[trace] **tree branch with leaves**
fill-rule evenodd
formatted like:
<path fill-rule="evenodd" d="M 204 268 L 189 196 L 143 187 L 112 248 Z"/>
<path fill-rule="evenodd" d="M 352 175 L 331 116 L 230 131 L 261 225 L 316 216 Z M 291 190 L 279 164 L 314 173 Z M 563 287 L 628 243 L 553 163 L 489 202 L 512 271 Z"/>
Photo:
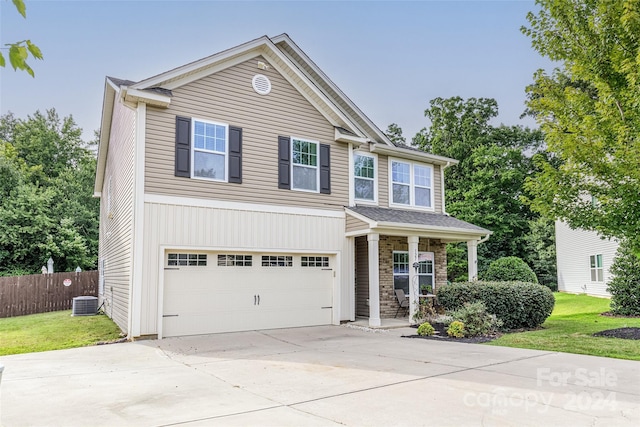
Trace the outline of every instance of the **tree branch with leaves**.
<path fill-rule="evenodd" d="M 0 67 L 6 67 L 6 60 L 1 50 L 8 50 L 9 61 L 14 70 L 23 70 L 33 77 L 35 77 L 35 74 L 33 70 L 27 63 L 30 54 L 35 59 L 43 59 L 42 53 L 38 46 L 37 46 L 28 39 L 22 41 L 11 43 L 6 43 L 4 48 L 0 49 Z M 26 19 L 26 6 L 23 0 L 11 0 L 19 13 Z"/>

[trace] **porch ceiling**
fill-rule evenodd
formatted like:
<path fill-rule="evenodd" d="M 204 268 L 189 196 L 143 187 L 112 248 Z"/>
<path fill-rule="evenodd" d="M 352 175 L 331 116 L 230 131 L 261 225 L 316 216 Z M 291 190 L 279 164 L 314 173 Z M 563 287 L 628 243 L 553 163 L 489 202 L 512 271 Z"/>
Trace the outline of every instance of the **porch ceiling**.
<path fill-rule="evenodd" d="M 355 236 L 376 233 L 386 235 L 416 235 L 421 237 L 438 238 L 445 242 L 451 242 L 477 240 L 491 234 L 491 231 L 448 215 L 439 214 L 417 211 L 385 208 L 364 206 L 345 207 L 346 214 L 358 220 L 361 226 L 347 230 L 347 236 Z"/>

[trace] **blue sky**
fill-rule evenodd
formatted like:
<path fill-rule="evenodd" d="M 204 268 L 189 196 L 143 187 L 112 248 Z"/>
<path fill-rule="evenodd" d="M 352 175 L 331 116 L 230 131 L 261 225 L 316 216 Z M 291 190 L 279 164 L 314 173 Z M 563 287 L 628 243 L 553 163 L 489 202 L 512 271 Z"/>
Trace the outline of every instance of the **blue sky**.
<path fill-rule="evenodd" d="M 536 126 L 534 121 L 518 119 L 524 108 L 525 88 L 537 68 L 550 68 L 550 63 L 535 52 L 519 29 L 526 21 L 526 12 L 536 9 L 533 1 L 416 1 L 409 2 L 265 1 L 27 1 L 27 20 L 22 19 L 9 0 L 0 0 L 0 44 L 29 38 L 43 50 L 44 61 L 29 61 L 36 74 L 35 80 L 23 72 L 14 72 L 10 67 L 0 70 L 0 115 L 10 111 L 20 118 L 55 106 L 61 116 L 73 115 L 88 141 L 99 127 L 105 75 L 138 81 L 264 35 L 273 36 L 286 32 L 336 84 L 383 130 L 391 123 L 399 123 L 408 140 L 423 127 L 429 126 L 423 112 L 434 97 L 489 97 L 498 100 L 500 111 L 497 124 Z"/>

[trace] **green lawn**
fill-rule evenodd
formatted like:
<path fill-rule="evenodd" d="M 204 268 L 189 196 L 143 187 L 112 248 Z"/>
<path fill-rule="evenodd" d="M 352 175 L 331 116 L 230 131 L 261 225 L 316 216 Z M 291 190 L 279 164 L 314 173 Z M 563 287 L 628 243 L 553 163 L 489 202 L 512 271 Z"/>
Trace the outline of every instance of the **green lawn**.
<path fill-rule="evenodd" d="M 640 340 L 634 340 L 599 337 L 592 337 L 593 333 L 605 330 L 626 327 L 640 327 L 640 318 L 617 318 L 599 315 L 609 310 L 609 299 L 599 298 L 582 295 L 555 293 L 556 303 L 552 314 L 543 325 L 543 329 L 534 331 L 507 334 L 487 344 L 493 345 L 555 351 L 634 360 L 640 360 Z"/>
<path fill-rule="evenodd" d="M 71 310 L 62 311 L 0 319 L 0 356 L 5 355 L 45 351 L 85 346 L 103 342 L 118 340 L 121 331 L 106 315 L 86 316 L 71 316 Z"/>

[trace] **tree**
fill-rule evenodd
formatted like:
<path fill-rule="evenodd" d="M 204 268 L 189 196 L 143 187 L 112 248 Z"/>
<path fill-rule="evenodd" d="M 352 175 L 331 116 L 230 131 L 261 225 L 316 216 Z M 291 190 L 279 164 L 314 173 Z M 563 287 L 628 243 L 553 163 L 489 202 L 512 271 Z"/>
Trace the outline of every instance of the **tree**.
<path fill-rule="evenodd" d="M 526 15 L 531 26 L 522 28 L 523 33 L 531 38 L 533 47 L 542 55 L 561 64 L 550 75 L 540 69 L 534 76 L 534 83 L 528 87 L 528 112 L 535 116 L 544 133 L 549 156 L 537 159 L 539 172 L 528 180 L 526 187 L 532 196 L 530 202 L 533 209 L 549 217 L 562 219 L 571 226 L 596 231 L 604 236 L 625 239 L 640 257 L 640 209 L 638 205 L 640 189 L 640 57 L 640 3 L 636 0 L 603 1 L 584 0 L 537 0 L 540 12 Z"/>
<path fill-rule="evenodd" d="M 43 114 L 37 112 L 25 120 L 17 119 L 10 114 L 0 117 L 0 275 L 19 273 L 37 273 L 50 256 L 54 258 L 57 270 L 70 271 L 79 266 L 84 269 L 96 267 L 98 244 L 98 223 L 99 201 L 92 197 L 96 160 L 80 137 L 81 131 L 70 116 L 61 120 L 53 109 Z"/>
<path fill-rule="evenodd" d="M 611 293 L 611 312 L 618 315 L 640 315 L 640 259 L 634 255 L 627 241 L 622 241 L 619 247 L 612 265 L 611 271 L 613 278 L 608 284 L 607 290 Z"/>
<path fill-rule="evenodd" d="M 431 101 L 425 115 L 431 120 L 431 126 L 420 131 L 412 141 L 424 150 L 436 154 L 458 159 L 461 163 L 446 170 L 446 203 L 447 211 L 458 218 L 494 231 L 491 238 L 478 247 L 478 269 L 480 273 L 487 268 L 490 262 L 500 257 L 517 256 L 532 264 L 524 237 L 530 232 L 530 221 L 538 217 L 521 200 L 524 182 L 534 167 L 531 157 L 541 149 L 542 135 L 539 131 L 515 126 L 492 126 L 489 121 L 499 113 L 496 100 L 484 98 L 463 100 L 460 96 L 447 99 L 437 98 Z M 447 271 L 449 280 L 455 281 L 466 275 L 466 249 L 464 244 L 448 245 L 447 251 L 448 263 L 453 267 Z"/>
<path fill-rule="evenodd" d="M 28 39 L 19 42 L 4 44 L 8 46 L 9 54 L 9 61 L 15 71 L 19 69 L 28 72 L 33 78 L 35 75 L 33 70 L 26 62 L 30 55 L 35 59 L 44 59 L 40 49 Z M 11 0 L 19 13 L 26 19 L 26 6 L 23 0 Z M 6 61 L 1 51 L 0 53 L 0 67 L 6 67 Z"/>
<path fill-rule="evenodd" d="M 406 139 L 402 134 L 402 129 L 395 123 L 391 123 L 388 127 L 385 134 L 394 144 L 399 145 L 405 145 Z"/>

